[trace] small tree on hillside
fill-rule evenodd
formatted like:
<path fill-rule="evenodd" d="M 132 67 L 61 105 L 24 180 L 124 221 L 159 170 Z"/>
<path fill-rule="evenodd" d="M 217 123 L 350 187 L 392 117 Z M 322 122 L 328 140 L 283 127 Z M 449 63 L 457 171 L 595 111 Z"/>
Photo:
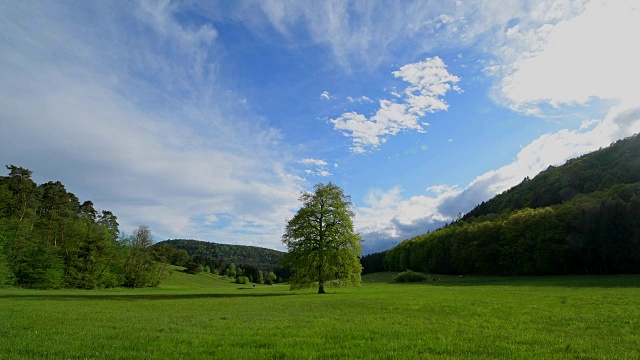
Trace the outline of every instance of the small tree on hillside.
<path fill-rule="evenodd" d="M 289 250 L 282 261 L 294 271 L 289 281 L 292 289 L 306 288 L 318 283 L 318 294 L 325 293 L 324 287 L 325 283 L 332 282 L 342 285 L 360 285 L 362 268 L 358 257 L 361 255 L 360 236 L 354 232 L 352 219 L 355 215 L 351 209 L 352 204 L 349 196 L 345 195 L 340 187 L 331 183 L 314 185 L 314 193 L 303 192 L 300 197 L 303 206 L 287 224 L 282 240 Z"/>

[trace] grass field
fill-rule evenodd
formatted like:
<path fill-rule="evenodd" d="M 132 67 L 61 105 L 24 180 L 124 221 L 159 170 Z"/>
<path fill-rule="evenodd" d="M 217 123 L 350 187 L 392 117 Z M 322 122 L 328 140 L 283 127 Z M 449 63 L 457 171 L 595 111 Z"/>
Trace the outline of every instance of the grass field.
<path fill-rule="evenodd" d="M 286 285 L 238 285 L 209 274 L 189 275 L 175 271 L 158 289 L 121 289 L 90 291 L 70 290 L 42 291 L 18 289 L 0 289 L 0 359 L 357 359 L 450 359 L 640 359 L 640 276 L 583 276 L 524 278 L 455 277 L 439 276 L 440 280 L 417 284 L 392 284 L 392 273 L 365 274 L 362 288 L 329 289 L 330 294 L 318 295 L 311 290 L 290 292 Z"/>

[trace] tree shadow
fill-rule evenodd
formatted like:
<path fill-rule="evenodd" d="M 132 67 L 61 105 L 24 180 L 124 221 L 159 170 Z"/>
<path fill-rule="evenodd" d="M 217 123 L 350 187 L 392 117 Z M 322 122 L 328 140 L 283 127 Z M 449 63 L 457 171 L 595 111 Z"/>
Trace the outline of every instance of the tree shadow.
<path fill-rule="evenodd" d="M 517 287 L 521 286 L 534 287 L 554 287 L 577 288 L 636 288 L 640 287 L 640 275 L 636 274 L 632 275 L 560 275 L 538 276 L 469 276 L 461 277 L 450 275 L 433 275 L 425 281 L 421 282 L 409 283 L 388 282 L 389 284 L 406 285 L 412 284 L 419 285 L 428 285 L 440 287 L 457 287 L 500 286 L 504 286 Z"/>
<path fill-rule="evenodd" d="M 95 300 L 118 301 L 140 301 L 177 300 L 231 298 L 259 298 L 268 297 L 291 296 L 296 294 L 294 293 L 250 293 L 244 292 L 240 294 L 226 293 L 200 293 L 186 294 L 182 293 L 174 294 L 169 293 L 149 294 L 93 294 L 89 292 L 85 294 L 53 294 L 49 293 L 45 294 L 11 294 L 1 295 L 5 299 L 10 299 L 30 301 L 37 301 L 48 300 L 55 301 L 78 300 L 97 301 Z"/>

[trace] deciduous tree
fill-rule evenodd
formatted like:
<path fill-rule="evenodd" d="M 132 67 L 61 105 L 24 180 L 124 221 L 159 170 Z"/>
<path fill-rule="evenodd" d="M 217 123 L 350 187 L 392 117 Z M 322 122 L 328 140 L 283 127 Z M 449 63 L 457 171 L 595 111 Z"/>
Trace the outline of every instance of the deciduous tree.
<path fill-rule="evenodd" d="M 314 193 L 304 192 L 300 195 L 300 200 L 303 204 L 294 217 L 288 221 L 282 240 L 289 250 L 283 261 L 290 267 L 293 273 L 289 281 L 292 289 L 310 287 L 318 283 L 318 293 L 325 293 L 324 286 L 328 283 L 339 285 L 360 285 L 362 268 L 358 257 L 361 255 L 361 238 L 354 230 L 352 220 L 355 214 L 351 209 L 352 204 L 349 196 L 345 195 L 341 188 L 333 184 L 315 184 Z"/>

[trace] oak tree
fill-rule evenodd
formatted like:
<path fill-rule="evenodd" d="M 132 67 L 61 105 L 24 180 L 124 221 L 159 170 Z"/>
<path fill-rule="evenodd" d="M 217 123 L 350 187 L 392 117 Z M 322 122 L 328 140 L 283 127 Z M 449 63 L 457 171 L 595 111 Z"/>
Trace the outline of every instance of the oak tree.
<path fill-rule="evenodd" d="M 325 293 L 324 284 L 345 285 L 360 285 L 362 268 L 359 258 L 361 254 L 361 241 L 360 235 L 354 232 L 353 223 L 354 212 L 351 210 L 352 204 L 349 196 L 345 195 L 341 188 L 331 183 L 326 184 L 316 184 L 313 193 L 303 192 L 299 199 L 303 204 L 293 218 L 288 221 L 282 240 L 287 247 L 288 251 L 284 258 L 284 263 L 289 266 L 293 273 L 289 281 L 292 289 L 306 288 L 318 284 L 318 293 Z"/>

